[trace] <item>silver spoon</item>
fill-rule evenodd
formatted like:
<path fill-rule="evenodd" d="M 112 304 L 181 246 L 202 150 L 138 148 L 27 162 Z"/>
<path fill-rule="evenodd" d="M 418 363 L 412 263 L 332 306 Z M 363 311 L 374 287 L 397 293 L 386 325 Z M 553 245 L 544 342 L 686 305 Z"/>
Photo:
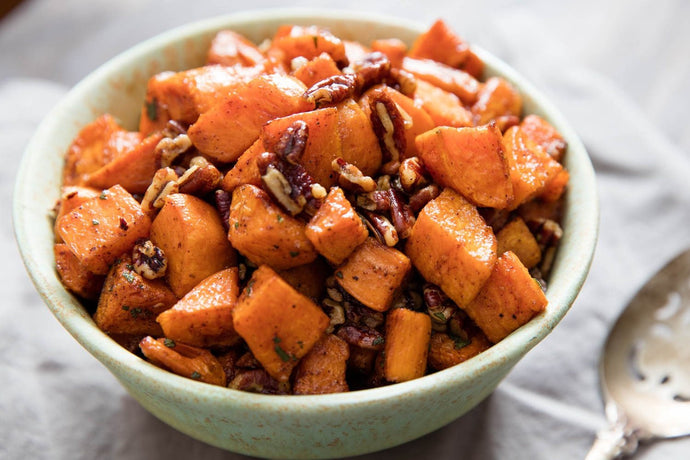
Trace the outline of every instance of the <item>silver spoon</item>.
<path fill-rule="evenodd" d="M 607 340 L 600 365 L 600 376 L 606 414 L 610 427 L 599 432 L 586 460 L 612 459 L 634 453 L 640 442 L 690 435 L 690 249 L 686 251 L 670 262 L 643 286 L 617 320 Z"/>

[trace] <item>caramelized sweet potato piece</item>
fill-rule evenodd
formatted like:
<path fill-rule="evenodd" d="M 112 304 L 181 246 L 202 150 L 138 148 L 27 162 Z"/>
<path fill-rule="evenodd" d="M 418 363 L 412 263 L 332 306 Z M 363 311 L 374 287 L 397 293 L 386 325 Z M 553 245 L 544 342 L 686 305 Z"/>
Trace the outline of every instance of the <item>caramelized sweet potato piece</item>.
<path fill-rule="evenodd" d="M 345 54 L 350 64 L 355 63 L 362 60 L 370 53 L 371 53 L 371 49 L 364 45 L 359 42 L 350 40 L 343 40 L 344 45 L 345 49 Z"/>
<path fill-rule="evenodd" d="M 531 114 L 525 117 L 520 124 L 520 128 L 527 137 L 542 148 L 557 161 L 560 161 L 567 147 L 567 143 L 555 128 L 545 120 L 537 115 Z"/>
<path fill-rule="evenodd" d="M 428 361 L 430 367 L 436 370 L 442 370 L 448 368 L 465 361 L 488 349 L 491 345 L 484 334 L 478 330 L 465 341 L 452 337 L 445 333 L 436 332 L 432 333 L 429 349 Z"/>
<path fill-rule="evenodd" d="M 329 318 L 317 305 L 294 289 L 267 266 L 262 265 L 254 273 L 241 295 L 238 303 L 233 312 L 234 329 L 246 342 L 255 357 L 272 377 L 281 382 L 287 382 L 293 369 L 299 360 L 307 354 L 321 337 L 329 323 Z"/>
<path fill-rule="evenodd" d="M 396 308 L 387 315 L 386 321 L 384 374 L 387 381 L 394 382 L 401 382 L 411 380 L 423 376 L 426 370 L 429 345 L 431 333 L 431 319 L 427 314 L 403 308 Z"/>
<path fill-rule="evenodd" d="M 436 126 L 449 126 L 458 127 L 473 126 L 472 113 L 465 108 L 460 100 L 456 95 L 442 89 L 427 82 L 422 80 L 418 80 L 414 99 L 419 101 L 422 107 L 428 114 Z"/>
<path fill-rule="evenodd" d="M 60 217 L 56 223 L 58 234 L 84 266 L 88 270 L 96 274 L 106 274 L 110 266 L 119 256 L 133 247 L 137 239 L 147 236 L 151 225 L 149 217 L 143 213 L 139 204 L 129 193 L 117 184 L 97 196 L 86 201 L 68 213 Z"/>
<path fill-rule="evenodd" d="M 332 57 L 326 53 L 322 53 L 322 54 L 312 59 L 294 71 L 294 76 L 305 84 L 308 89 L 316 83 L 327 78 L 341 73 Z"/>
<path fill-rule="evenodd" d="M 384 245 L 369 236 L 336 271 L 336 280 L 344 290 L 368 307 L 374 310 L 384 312 L 390 308 L 395 294 L 406 279 L 411 269 L 411 263 L 407 256 L 396 249 Z"/>
<path fill-rule="evenodd" d="M 234 166 L 226 174 L 222 183 L 222 188 L 226 191 L 231 192 L 237 187 L 243 184 L 249 184 L 257 186 L 261 186 L 261 174 L 258 167 L 257 162 L 258 157 L 266 151 L 265 147 L 261 138 L 259 138 L 240 156 Z"/>
<path fill-rule="evenodd" d="M 380 39 L 372 41 L 371 46 L 372 51 L 377 51 L 383 53 L 389 59 L 392 68 L 398 68 L 402 67 L 403 60 L 407 53 L 407 45 L 401 40 L 394 38 L 388 39 Z"/>
<path fill-rule="evenodd" d="M 296 369 L 293 386 L 293 394 L 325 394 L 349 391 L 346 376 L 347 361 L 349 357 L 349 349 L 347 343 L 332 334 L 323 335 L 306 356 L 302 358 Z"/>
<path fill-rule="evenodd" d="M 274 147 L 278 142 L 285 131 L 298 120 L 305 122 L 308 129 L 308 135 L 306 145 L 300 157 L 299 162 L 316 181 L 327 189 L 331 187 L 336 181 L 335 173 L 331 167 L 332 161 L 341 155 L 342 148 L 339 135 L 338 112 L 334 106 L 274 119 L 266 124 L 263 128 L 261 136 L 268 151 L 275 151 Z"/>
<path fill-rule="evenodd" d="M 505 252 L 498 259 L 492 271 L 491 275 L 474 300 L 462 307 L 492 343 L 496 343 L 521 326 L 528 322 L 531 318 L 545 309 L 547 304 L 547 300 L 539 284 L 534 280 L 515 254 L 511 252 Z"/>
<path fill-rule="evenodd" d="M 279 27 L 272 41 L 270 54 L 278 50 L 283 57 L 285 63 L 289 65 L 290 61 L 296 57 L 301 56 L 311 60 L 323 53 L 329 54 L 336 63 L 341 66 L 347 65 L 348 61 L 345 52 L 345 45 L 339 38 L 334 36 L 326 29 L 316 26 L 311 26 L 286 25 Z"/>
<path fill-rule="evenodd" d="M 278 274 L 282 278 L 296 290 L 305 296 L 315 301 L 321 299 L 325 290 L 325 283 L 327 278 L 331 272 L 331 270 L 327 263 L 321 258 L 317 258 L 313 262 L 288 269 L 279 271 Z"/>
<path fill-rule="evenodd" d="M 467 43 L 452 31 L 442 19 L 438 19 L 426 32 L 418 36 L 409 52 L 409 56 L 415 58 L 430 59 L 455 68 L 459 68 L 467 72 L 475 78 L 480 78 L 483 71 L 483 63 L 479 57 L 472 51 Z"/>
<path fill-rule="evenodd" d="M 57 243 L 61 243 L 62 240 L 58 233 L 57 224 L 61 217 L 68 213 L 90 199 L 98 196 L 102 192 L 100 191 L 89 187 L 75 186 L 63 186 L 61 190 L 61 197 L 58 203 L 54 227 L 55 238 Z"/>
<path fill-rule="evenodd" d="M 561 198 L 568 184 L 570 176 L 568 171 L 563 167 L 550 181 L 548 181 L 539 195 L 540 199 L 546 202 L 556 202 Z"/>
<path fill-rule="evenodd" d="M 94 316 L 94 320 L 99 328 L 107 333 L 154 335 L 158 336 L 162 334 L 162 330 L 156 321 L 156 317 L 175 303 L 178 299 L 162 280 L 149 280 L 139 275 L 134 269 L 130 256 L 123 256 L 111 269 L 107 276 Z"/>
<path fill-rule="evenodd" d="M 522 110 L 522 98 L 516 89 L 507 81 L 500 77 L 490 77 L 481 87 L 477 100 L 472 107 L 472 112 L 475 118 L 475 124 L 480 125 L 486 124 L 492 120 L 502 116 L 510 115 L 519 116 Z"/>
<path fill-rule="evenodd" d="M 238 268 L 232 267 L 221 271 L 210 276 L 197 285 L 173 306 L 159 315 L 156 320 L 162 327 L 165 337 L 190 345 L 202 347 L 232 345 L 238 342 L 239 337 L 234 330 L 232 318 L 232 311 L 236 304 L 239 292 Z"/>
<path fill-rule="evenodd" d="M 499 255 L 505 252 L 510 251 L 516 254 L 520 260 L 528 269 L 533 267 L 539 263 L 541 259 L 541 251 L 538 243 L 522 218 L 516 217 L 502 228 L 496 235 L 498 248 L 497 252 Z"/>
<path fill-rule="evenodd" d="M 165 252 L 168 263 L 166 278 L 169 285 L 178 297 L 182 297 L 203 280 L 214 273 L 236 264 L 236 253 L 228 242 L 222 222 L 215 208 L 199 198 L 185 194 L 177 193 L 166 196 L 164 205 L 151 225 L 151 241 Z"/>
<path fill-rule="evenodd" d="M 212 41 L 207 54 L 207 65 L 219 64 L 225 66 L 231 66 L 236 64 L 244 66 L 253 66 L 263 61 L 265 57 L 261 51 L 250 41 L 245 37 L 238 33 L 231 30 L 223 30 L 218 32 Z"/>
<path fill-rule="evenodd" d="M 496 239 L 491 228 L 487 226 L 475 207 L 452 189 L 446 188 L 438 197 L 428 203 L 419 214 L 405 248 L 405 252 L 419 272 L 426 280 L 437 285 L 459 306 L 463 306 L 473 299 L 491 274 L 496 258 Z"/>
<path fill-rule="evenodd" d="M 342 147 L 341 156 L 346 162 L 357 166 L 364 175 L 371 175 L 377 172 L 382 162 L 382 154 L 377 136 L 374 132 L 368 116 L 353 99 L 348 99 L 337 105 L 339 119 L 338 124 Z"/>
<path fill-rule="evenodd" d="M 351 254 L 353 250 L 368 238 L 368 230 L 339 187 L 332 187 L 323 204 L 307 225 L 305 231 L 307 237 L 318 251 L 331 262 L 335 264 L 340 264 Z"/>
<path fill-rule="evenodd" d="M 260 76 L 255 78 L 233 91 L 228 98 L 202 114 L 188 130 L 188 135 L 199 151 L 216 161 L 225 163 L 235 161 L 259 136 L 262 127 L 266 122 L 275 118 L 313 109 L 314 105 L 301 96 L 307 89 L 298 79 L 285 75 L 274 74 Z"/>
<path fill-rule="evenodd" d="M 463 104 L 471 105 L 476 101 L 479 90 L 479 82 L 469 74 L 461 70 L 452 68 L 443 64 L 427 59 L 415 59 L 407 56 L 403 61 L 403 69 L 415 75 L 419 80 L 423 80 L 434 85 L 459 97 Z"/>
<path fill-rule="evenodd" d="M 207 350 L 175 342 L 166 338 L 155 339 L 149 336 L 144 338 L 140 343 L 140 348 L 143 354 L 154 364 L 182 376 L 214 385 L 225 386 L 227 381 L 223 366 L 213 354 Z"/>
<path fill-rule="evenodd" d="M 460 193 L 478 206 L 500 208 L 506 208 L 512 203 L 513 195 L 508 166 L 502 147 L 502 136 L 495 124 L 486 126 L 461 128 L 439 127 L 416 137 L 416 146 L 425 167 L 438 184 L 449 187 Z"/>
<path fill-rule="evenodd" d="M 234 247 L 254 263 L 258 265 L 265 264 L 277 270 L 282 270 L 309 263 L 315 260 L 318 255 L 316 250 L 305 234 L 305 224 L 285 212 L 271 200 L 270 196 L 263 190 L 255 186 L 246 184 L 234 189 L 229 217 L 230 227 L 228 238 Z"/>
<path fill-rule="evenodd" d="M 82 298 L 93 300 L 97 299 L 101 291 L 105 277 L 101 275 L 97 275 L 87 270 L 65 244 L 54 244 L 54 252 L 56 267 L 61 281 L 66 288 Z"/>
<path fill-rule="evenodd" d="M 151 135 L 122 153 L 111 161 L 89 175 L 85 185 L 97 188 L 106 188 L 119 184 L 129 192 L 135 194 L 143 194 L 148 187 L 155 173 L 160 167 L 160 159 L 155 150 L 158 143 L 163 137 L 159 132 Z"/>

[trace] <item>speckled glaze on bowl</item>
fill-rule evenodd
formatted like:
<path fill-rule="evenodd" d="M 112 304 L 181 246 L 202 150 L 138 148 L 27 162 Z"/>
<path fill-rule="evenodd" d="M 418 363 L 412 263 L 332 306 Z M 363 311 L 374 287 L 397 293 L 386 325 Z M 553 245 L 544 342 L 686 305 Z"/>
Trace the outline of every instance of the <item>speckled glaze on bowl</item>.
<path fill-rule="evenodd" d="M 48 213 L 58 198 L 64 152 L 81 127 L 106 111 L 113 114 L 127 127 L 135 130 L 148 78 L 157 72 L 195 67 L 203 63 L 207 47 L 216 31 L 231 27 L 257 43 L 272 35 L 280 24 L 318 24 L 328 27 L 339 37 L 367 42 L 375 38 L 398 37 L 409 43 L 428 26 L 397 19 L 338 11 L 273 10 L 243 13 L 192 24 L 155 37 L 109 61 L 78 84 L 44 120 L 26 150 L 16 184 L 14 200 L 15 233 L 25 265 L 42 298 L 63 326 L 92 354 L 107 367 L 138 402 L 158 418 L 190 436 L 228 450 L 263 457 L 319 458 L 348 456 L 380 450 L 420 437 L 458 418 L 488 396 L 519 359 L 548 334 L 568 311 L 586 277 L 595 247 L 598 224 L 598 209 L 593 169 L 583 145 L 561 115 L 538 91 L 501 61 L 477 48 L 487 67 L 487 75 L 502 75 L 518 87 L 524 96 L 525 111 L 546 117 L 564 136 L 570 146 L 565 161 L 571 175 L 564 220 L 564 235 L 547 292 L 549 304 L 545 312 L 486 352 L 458 366 L 412 381 L 370 390 L 323 396 L 269 396 L 246 393 L 208 385 L 165 372 L 126 351 L 100 331 L 78 301 L 63 288 L 54 270 L 52 223 Z"/>

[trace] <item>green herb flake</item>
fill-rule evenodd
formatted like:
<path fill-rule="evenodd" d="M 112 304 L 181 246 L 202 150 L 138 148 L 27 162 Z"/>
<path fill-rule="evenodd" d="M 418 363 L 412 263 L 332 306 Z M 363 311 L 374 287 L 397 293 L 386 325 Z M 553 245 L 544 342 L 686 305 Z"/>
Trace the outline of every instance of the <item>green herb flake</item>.
<path fill-rule="evenodd" d="M 340 271 L 339 271 L 335 273 L 335 276 L 341 279 L 343 279 L 344 276 L 342 272 Z"/>
<path fill-rule="evenodd" d="M 164 341 L 164 345 L 169 348 L 174 348 L 176 345 L 175 341 L 171 339 L 167 338 L 165 338 Z"/>
<path fill-rule="evenodd" d="M 252 288 L 255 281 L 254 280 L 250 280 L 247 285 L 245 291 L 247 296 L 251 296 L 252 294 Z"/>
<path fill-rule="evenodd" d="M 126 264 L 125 267 L 126 269 L 131 271 L 135 270 L 135 269 L 134 265 L 130 264 Z"/>
<path fill-rule="evenodd" d="M 280 223 L 284 220 L 282 216 L 281 215 L 277 215 L 277 222 Z"/>
<path fill-rule="evenodd" d="M 130 283 L 134 283 L 135 281 L 135 275 L 128 271 L 124 271 L 122 276 Z"/>
<path fill-rule="evenodd" d="M 385 342 L 384 338 L 379 336 L 371 343 L 375 346 L 377 346 L 382 344 Z"/>
<path fill-rule="evenodd" d="M 238 229 L 240 224 L 239 225 L 239 221 L 236 221 L 234 224 L 234 228 L 237 229 Z"/>
<path fill-rule="evenodd" d="M 279 343 L 281 342 L 280 337 L 279 337 L 276 335 L 277 336 L 273 337 L 273 343 Z"/>
<path fill-rule="evenodd" d="M 298 342 L 297 340 L 297 343 L 302 350 L 304 347 L 304 345 L 303 341 L 299 340 Z"/>
<path fill-rule="evenodd" d="M 92 225 L 96 226 L 100 224 L 100 222 L 98 220 L 94 219 L 92 219 Z"/>
<path fill-rule="evenodd" d="M 299 256 L 300 252 L 298 251 L 290 251 L 289 253 L 291 257 L 294 257 L 292 258 Z"/>
<path fill-rule="evenodd" d="M 276 344 L 274 348 L 276 352 L 280 358 L 283 362 L 287 362 L 291 359 L 289 355 L 277 344 Z"/>
<path fill-rule="evenodd" d="M 192 379 L 199 380 L 201 378 L 201 374 L 199 372 L 195 371 L 193 373 L 192 371 L 191 377 Z"/>
<path fill-rule="evenodd" d="M 108 198 L 107 191 L 105 190 L 103 190 L 99 196 L 99 199 L 104 200 L 106 200 Z"/>
<path fill-rule="evenodd" d="M 154 97 L 152 101 L 147 101 L 145 105 L 146 105 L 146 114 L 150 121 L 156 121 L 158 117 L 158 106 L 157 99 L 155 98 Z"/>
<path fill-rule="evenodd" d="M 434 315 L 433 316 L 443 323 L 445 323 L 447 319 L 446 318 L 444 314 L 440 312 L 436 312 L 432 314 Z"/>
<path fill-rule="evenodd" d="M 129 310 L 130 307 L 127 305 L 122 305 L 122 310 L 126 311 L 130 311 Z"/>
<path fill-rule="evenodd" d="M 460 337 L 453 337 L 454 343 L 454 348 L 457 350 L 462 348 L 470 344 L 471 342 L 470 340 L 464 339 Z"/>
<path fill-rule="evenodd" d="M 142 309 L 138 307 L 137 307 L 130 310 L 130 315 L 131 315 L 133 319 L 137 319 L 142 312 Z"/>

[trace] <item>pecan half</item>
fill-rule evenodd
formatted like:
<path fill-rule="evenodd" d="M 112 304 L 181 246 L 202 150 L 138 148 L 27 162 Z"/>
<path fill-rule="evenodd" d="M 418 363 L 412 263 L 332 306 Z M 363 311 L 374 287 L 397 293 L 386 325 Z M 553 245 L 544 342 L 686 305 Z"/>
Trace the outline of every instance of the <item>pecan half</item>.
<path fill-rule="evenodd" d="M 362 326 L 348 324 L 341 327 L 336 334 L 339 337 L 344 340 L 349 344 L 361 347 L 361 348 L 380 351 L 379 350 L 383 350 L 385 341 L 382 333 L 376 330 Z"/>
<path fill-rule="evenodd" d="M 177 184 L 178 175 L 172 168 L 161 168 L 155 173 L 151 183 L 147 189 L 142 200 L 141 205 L 143 211 L 150 214 L 163 207 L 165 197 L 170 194 L 179 192 L 179 188 Z"/>
<path fill-rule="evenodd" d="M 313 103 L 318 107 L 325 104 L 335 104 L 355 95 L 360 90 L 360 83 L 356 74 L 350 73 L 344 73 L 329 77 L 316 83 L 307 90 L 304 95 L 306 100 Z"/>
<path fill-rule="evenodd" d="M 405 239 L 409 237 L 416 219 L 409 205 L 403 201 L 401 194 L 393 188 L 392 188 L 387 191 L 389 196 L 391 221 L 397 233 L 399 239 Z"/>
<path fill-rule="evenodd" d="M 401 162 L 398 173 L 401 186 L 408 193 L 427 184 L 428 182 L 428 174 L 421 161 L 417 156 L 405 159 Z"/>
<path fill-rule="evenodd" d="M 274 379 L 263 369 L 252 369 L 238 372 L 231 382 L 228 384 L 228 388 L 254 393 L 275 395 L 284 394 L 290 394 L 289 384 L 285 383 L 281 383 Z"/>
<path fill-rule="evenodd" d="M 356 205 L 361 208 L 369 211 L 386 212 L 390 209 L 390 199 L 389 190 L 374 190 L 376 191 L 356 195 L 355 200 Z"/>
<path fill-rule="evenodd" d="M 186 133 L 182 133 L 172 137 L 163 137 L 156 146 L 154 152 L 160 159 L 162 167 L 166 167 L 171 166 L 175 159 L 189 150 L 193 145 L 190 139 Z"/>
<path fill-rule="evenodd" d="M 202 196 L 216 189 L 219 185 L 223 177 L 221 172 L 203 156 L 195 156 L 190 162 L 190 166 L 179 178 L 177 182 L 180 192 L 193 195 Z"/>
<path fill-rule="evenodd" d="M 426 283 L 423 288 L 423 296 L 427 311 L 432 321 L 432 327 L 438 331 L 445 331 L 448 321 L 458 308 L 443 292 L 439 287 L 430 283 Z"/>
<path fill-rule="evenodd" d="M 135 271 L 144 278 L 151 280 L 163 277 L 167 269 L 167 260 L 163 251 L 149 240 L 146 240 L 137 242 L 134 247 L 132 253 L 132 261 Z"/>
<path fill-rule="evenodd" d="M 364 175 L 358 167 L 339 157 L 332 161 L 331 166 L 333 170 L 338 173 L 338 181 L 340 186 L 344 189 L 353 192 L 373 192 L 377 187 L 377 183 L 371 177 Z"/>
<path fill-rule="evenodd" d="M 430 201 L 436 198 L 441 192 L 440 187 L 436 184 L 431 184 L 425 187 L 424 187 L 413 194 L 408 201 L 410 208 L 413 212 L 418 212 Z"/>
<path fill-rule="evenodd" d="M 270 150 L 285 157 L 286 160 L 294 164 L 298 163 L 306 147 L 309 133 L 308 126 L 303 120 L 296 120 L 285 130 L 276 144 Z"/>
<path fill-rule="evenodd" d="M 391 74 L 391 63 L 387 56 L 380 52 L 376 51 L 366 55 L 363 59 L 357 61 L 351 65 L 352 70 L 355 72 L 360 82 L 360 89 L 363 90 L 376 84 L 383 82 Z"/>
<path fill-rule="evenodd" d="M 370 101 L 370 117 L 373 129 L 379 140 L 379 144 L 383 153 L 384 165 L 381 167 L 384 173 L 394 174 L 398 171 L 401 157 L 405 153 L 407 145 L 405 134 L 405 121 L 396 103 L 392 100 L 388 94 L 382 91 L 375 91 L 372 95 Z"/>
<path fill-rule="evenodd" d="M 226 232 L 229 231 L 229 220 L 231 201 L 231 195 L 229 192 L 222 190 L 216 190 L 214 197 L 215 204 L 218 211 L 221 217 L 222 222 Z"/>
<path fill-rule="evenodd" d="M 275 153 L 265 152 L 258 157 L 257 164 L 264 187 L 271 196 L 289 213 L 294 216 L 304 213 L 307 217 L 314 215 L 323 202 L 323 198 L 316 198 L 313 194 L 315 181 L 302 165 L 289 163 L 287 160 Z"/>
<path fill-rule="evenodd" d="M 365 224 L 377 239 L 381 243 L 391 247 L 395 246 L 399 241 L 399 237 L 395 226 L 384 216 L 368 211 L 364 211 L 360 216 L 363 214 L 363 220 Z"/>
<path fill-rule="evenodd" d="M 415 76 L 411 73 L 402 69 L 396 68 L 391 69 L 389 77 L 386 79 L 385 83 L 408 97 L 412 97 L 416 90 L 417 84 Z"/>

